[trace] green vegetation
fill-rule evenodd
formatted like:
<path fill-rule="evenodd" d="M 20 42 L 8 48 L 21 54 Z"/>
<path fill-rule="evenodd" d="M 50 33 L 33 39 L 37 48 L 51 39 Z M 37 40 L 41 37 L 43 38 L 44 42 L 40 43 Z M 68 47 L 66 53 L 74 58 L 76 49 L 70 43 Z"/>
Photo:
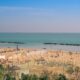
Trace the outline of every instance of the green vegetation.
<path fill-rule="evenodd" d="M 71 66 L 69 66 L 66 71 L 68 74 L 72 74 L 74 71 L 73 67 Z"/>
<path fill-rule="evenodd" d="M 56 73 L 57 74 L 50 72 L 48 72 L 47 69 L 44 69 L 42 74 L 39 75 L 35 74 L 26 74 L 22 73 L 20 77 L 18 72 L 17 74 L 15 69 L 17 69 L 13 66 L 7 66 L 6 68 L 2 65 L 0 65 L 0 80 L 71 80 L 74 79 L 75 80 L 75 79 L 79 80 L 80 79 L 79 75 L 80 77 L 79 72 L 80 74 L 80 69 L 77 65 L 76 67 L 71 66 L 67 67 L 67 71 L 66 69 L 67 74 L 71 75 L 69 76 L 73 75 L 74 77 L 75 78 L 71 77 L 70 78 L 70 79 L 67 78 L 64 74 L 60 74 Z M 74 76 L 73 74 L 74 72 Z"/>
<path fill-rule="evenodd" d="M 75 66 L 71 66 L 67 67 L 66 73 L 67 72 L 69 74 L 76 73 L 80 72 L 80 68 L 78 66 L 74 67 Z"/>
<path fill-rule="evenodd" d="M 68 80 L 64 74 L 59 74 L 55 73 L 52 77 L 52 79 L 50 80 Z"/>
<path fill-rule="evenodd" d="M 45 70 L 44 74 L 40 75 L 42 76 L 35 75 L 31 75 L 22 73 L 20 79 L 17 79 L 16 74 L 15 73 L 14 75 L 15 71 L 13 67 L 10 68 L 9 66 L 8 69 L 5 69 L 1 64 L 0 66 L 0 80 L 51 80 L 50 78 L 51 76 L 48 74 L 47 73 Z M 63 80 L 67 80 L 65 76 L 61 74 L 57 75 L 56 74 L 55 78 L 52 77 L 52 80 Z M 7 72 L 7 70 L 8 70 L 8 71 Z"/>
<path fill-rule="evenodd" d="M 62 74 L 58 74 L 60 75 L 55 76 L 55 80 L 67 80 L 67 78 Z"/>
<path fill-rule="evenodd" d="M 15 80 L 17 79 L 10 74 L 6 74 L 4 77 L 4 80 Z"/>
<path fill-rule="evenodd" d="M 21 78 L 20 80 L 48 80 L 48 76 L 47 75 L 38 77 L 37 75 L 30 75 L 26 74 L 28 75 L 22 73 Z"/>
<path fill-rule="evenodd" d="M 0 64 L 0 80 L 3 80 L 3 77 L 5 72 L 3 71 L 5 71 L 3 66 Z"/>
<path fill-rule="evenodd" d="M 79 72 L 80 71 L 80 67 L 76 66 L 74 69 L 75 72 Z"/>

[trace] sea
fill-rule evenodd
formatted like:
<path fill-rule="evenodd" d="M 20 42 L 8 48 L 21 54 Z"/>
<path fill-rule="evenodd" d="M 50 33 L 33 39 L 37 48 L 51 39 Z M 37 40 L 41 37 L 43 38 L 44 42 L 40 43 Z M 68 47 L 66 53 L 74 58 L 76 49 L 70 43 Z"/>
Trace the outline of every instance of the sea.
<path fill-rule="evenodd" d="M 16 45 L 17 46 L 21 48 L 31 48 L 46 49 L 61 50 L 77 51 L 80 51 L 80 33 L 0 33 L 0 45 L 1 49 L 3 47 L 15 47 L 16 49 Z"/>

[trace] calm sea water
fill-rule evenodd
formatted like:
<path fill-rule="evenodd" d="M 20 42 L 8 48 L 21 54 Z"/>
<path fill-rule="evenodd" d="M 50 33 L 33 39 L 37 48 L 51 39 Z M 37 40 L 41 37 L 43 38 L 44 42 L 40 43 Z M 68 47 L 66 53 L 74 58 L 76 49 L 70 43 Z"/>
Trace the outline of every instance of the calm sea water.
<path fill-rule="evenodd" d="M 71 44 L 80 44 L 80 33 L 0 33 L 0 47 L 16 47 L 16 44 L 14 43 L 13 42 L 20 42 L 25 44 L 18 44 L 20 48 L 21 47 L 36 48 L 41 48 L 54 49 L 58 49 L 71 50 L 80 51 L 80 46 L 76 46 L 66 45 L 53 45 L 55 44 L 49 45 L 50 44 L 46 45 L 43 43 L 56 43 Z M 4 42 L 6 43 L 1 43 Z M 9 43 L 7 43 L 8 41 Z M 10 43 L 11 41 L 12 43 Z"/>

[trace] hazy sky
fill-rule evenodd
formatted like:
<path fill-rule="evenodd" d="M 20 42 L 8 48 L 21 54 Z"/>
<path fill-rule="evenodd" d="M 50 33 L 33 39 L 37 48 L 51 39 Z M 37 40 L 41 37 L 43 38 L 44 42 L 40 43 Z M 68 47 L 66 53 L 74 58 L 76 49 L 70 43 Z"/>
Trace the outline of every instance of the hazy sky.
<path fill-rule="evenodd" d="M 80 0 L 0 0 L 0 32 L 80 32 Z"/>

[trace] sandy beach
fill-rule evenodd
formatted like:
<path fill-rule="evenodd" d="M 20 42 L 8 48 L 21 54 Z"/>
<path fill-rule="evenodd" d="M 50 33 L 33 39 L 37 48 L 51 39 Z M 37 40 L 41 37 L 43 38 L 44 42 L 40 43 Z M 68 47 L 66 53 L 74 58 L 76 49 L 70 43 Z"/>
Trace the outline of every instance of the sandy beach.
<path fill-rule="evenodd" d="M 54 73 L 62 73 L 67 74 L 65 75 L 69 77 L 66 71 L 66 69 L 70 66 L 76 67 L 80 67 L 80 52 L 72 52 L 60 50 L 55 50 L 39 49 L 23 48 L 19 48 L 18 50 L 14 48 L 0 48 L 0 64 L 7 65 L 14 65 L 20 67 L 19 73 L 25 72 L 23 73 L 28 73 L 35 74 L 33 73 L 38 74 L 42 74 L 44 70 Z"/>
<path fill-rule="evenodd" d="M 28 61 L 31 60 L 38 60 L 42 58 L 46 61 L 52 61 L 66 63 L 70 63 L 77 66 L 80 66 L 80 61 L 79 63 L 80 57 L 80 52 L 73 52 L 61 50 L 53 50 L 41 49 L 37 49 L 25 48 L 21 48 L 18 50 L 14 48 L 0 48 L 0 60 L 3 60 L 7 62 L 9 61 L 13 62 L 17 62 L 18 64 L 18 60 L 20 63 L 22 60 L 23 63 Z"/>

